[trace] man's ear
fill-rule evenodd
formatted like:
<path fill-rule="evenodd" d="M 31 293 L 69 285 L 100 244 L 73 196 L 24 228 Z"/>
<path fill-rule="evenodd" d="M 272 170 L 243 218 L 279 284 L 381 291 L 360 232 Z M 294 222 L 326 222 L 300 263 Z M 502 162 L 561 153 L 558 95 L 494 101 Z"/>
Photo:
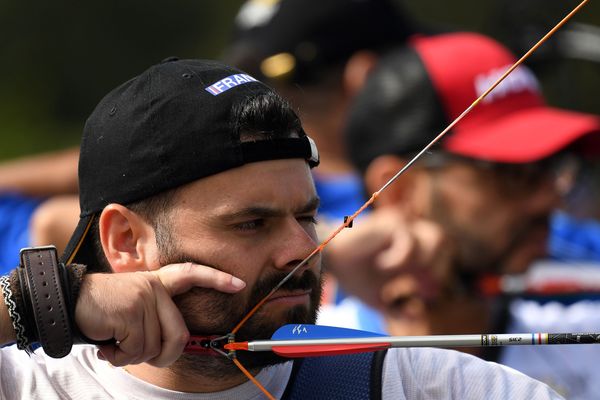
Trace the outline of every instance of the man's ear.
<path fill-rule="evenodd" d="M 371 51 L 366 50 L 362 50 L 353 54 L 346 63 L 343 74 L 343 82 L 346 93 L 351 97 L 357 94 L 363 87 L 369 74 L 377 62 L 378 58 L 377 54 Z"/>
<path fill-rule="evenodd" d="M 158 251 L 156 245 L 154 229 L 138 214 L 119 204 L 110 204 L 104 208 L 100 216 L 99 225 L 100 237 L 103 251 L 114 272 L 128 272 L 152 269 L 158 268 Z"/>
<path fill-rule="evenodd" d="M 404 159 L 394 155 L 385 155 L 375 158 L 369 165 L 364 176 L 365 186 L 369 194 L 378 190 L 385 184 L 402 168 L 406 165 L 407 161 Z M 376 203 L 379 207 L 386 206 L 399 206 L 405 209 L 409 209 L 413 190 L 414 192 L 416 180 L 415 174 L 408 170 L 398 178 L 383 192 L 378 197 Z"/>

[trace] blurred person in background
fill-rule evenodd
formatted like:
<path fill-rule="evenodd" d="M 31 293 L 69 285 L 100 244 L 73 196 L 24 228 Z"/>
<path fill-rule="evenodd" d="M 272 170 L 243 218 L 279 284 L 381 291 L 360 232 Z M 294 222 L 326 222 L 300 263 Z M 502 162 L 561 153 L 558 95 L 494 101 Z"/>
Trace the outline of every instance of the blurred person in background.
<path fill-rule="evenodd" d="M 395 269 L 385 276 L 386 268 L 364 272 L 348 258 L 344 261 L 349 273 L 338 276 L 342 288 L 363 300 L 348 299 L 335 310 L 326 310 L 319 320 L 337 318 L 340 324 L 359 323 L 352 327 L 374 329 L 397 335 L 406 335 L 499 332 L 523 327 L 522 308 L 507 314 L 494 299 L 483 297 L 479 290 L 479 279 L 486 275 L 520 274 L 526 271 L 532 262 L 545 256 L 549 215 L 561 204 L 557 181 L 568 164 L 568 153 L 599 152 L 600 119 L 596 116 L 549 107 L 545 103 L 535 76 L 525 67 L 519 67 L 447 135 L 431 154 L 426 154 L 375 201 L 376 209 L 392 209 L 404 215 L 405 243 L 405 273 L 399 276 Z M 382 58 L 353 104 L 346 134 L 350 157 L 362 174 L 367 193 L 375 192 L 493 83 L 516 60 L 510 52 L 492 39 L 473 33 L 454 33 L 427 38 L 415 38 L 410 45 Z M 519 348 L 500 353 L 480 354 L 508 364 L 550 384 L 571 398 L 589 398 L 600 391 L 595 375 L 596 348 Z M 576 331 L 597 330 L 600 325 L 598 308 L 595 304 L 595 312 L 585 321 L 564 308 L 553 313 L 536 313 L 538 325 L 553 322 L 558 330 Z M 362 281 L 378 278 L 381 288 L 378 299 L 361 292 Z M 434 263 L 428 263 L 431 241 L 440 242 L 444 244 L 435 250 Z M 566 359 L 577 360 L 577 367 L 569 368 Z M 365 325 L 367 314 L 372 321 Z M 523 356 L 512 357 L 509 351 Z"/>
<path fill-rule="evenodd" d="M 530 57 L 528 64 L 541 80 L 546 94 L 564 107 L 582 110 L 598 110 L 597 103 L 592 95 L 586 96 L 595 92 L 600 82 L 597 72 L 600 64 L 600 28 L 597 17 L 593 19 L 568 23 L 547 43 Z M 584 264 L 598 264 L 600 259 L 600 162 L 596 159 L 586 159 L 580 165 L 570 192 L 566 194 L 564 203 L 551 217 L 548 253 L 552 259 L 577 265 Z M 532 0 L 525 2 L 517 2 L 510 0 L 493 0 L 486 25 L 491 34 L 519 54 L 525 53 L 534 43 L 559 17 L 564 11 L 565 1 Z M 591 17 L 599 10 L 587 9 Z"/>

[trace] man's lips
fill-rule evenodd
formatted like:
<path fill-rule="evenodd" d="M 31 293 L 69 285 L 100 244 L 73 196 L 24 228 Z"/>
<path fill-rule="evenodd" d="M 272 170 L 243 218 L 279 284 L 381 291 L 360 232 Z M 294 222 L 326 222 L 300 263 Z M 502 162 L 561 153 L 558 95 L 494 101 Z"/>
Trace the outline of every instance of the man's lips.
<path fill-rule="evenodd" d="M 283 291 L 279 291 L 273 294 L 266 303 L 276 302 L 279 303 L 305 303 L 309 298 L 312 291 L 311 289 L 302 289 L 304 290 Z"/>

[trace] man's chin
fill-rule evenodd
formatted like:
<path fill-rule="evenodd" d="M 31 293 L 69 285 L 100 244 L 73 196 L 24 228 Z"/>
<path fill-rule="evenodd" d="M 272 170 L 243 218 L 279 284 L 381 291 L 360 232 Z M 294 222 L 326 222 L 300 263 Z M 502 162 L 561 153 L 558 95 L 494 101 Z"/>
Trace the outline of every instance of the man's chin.
<path fill-rule="evenodd" d="M 281 289 L 286 295 L 280 294 L 266 303 L 242 325 L 235 335 L 236 342 L 270 339 L 274 332 L 283 325 L 296 323 L 315 324 L 321 293 L 321 282 L 311 271 L 305 271 L 302 276 L 294 281 L 288 281 L 288 286 Z M 201 336 L 224 335 L 230 332 L 276 283 L 280 277 L 276 277 L 261 284 L 262 288 L 257 288 L 253 297 L 245 302 L 248 306 L 244 310 L 236 309 L 235 297 L 202 289 L 186 296 L 180 296 L 177 303 L 180 308 L 191 332 Z M 184 354 L 173 367 L 181 373 L 191 376 L 198 375 L 212 377 L 227 376 L 240 373 L 234 363 L 225 356 L 215 356 Z M 271 352 L 252 352 L 238 351 L 236 357 L 247 368 L 255 371 L 261 368 L 289 361 Z M 205 310 L 197 309 L 200 297 Z M 215 315 L 213 319 L 207 320 L 206 315 Z"/>

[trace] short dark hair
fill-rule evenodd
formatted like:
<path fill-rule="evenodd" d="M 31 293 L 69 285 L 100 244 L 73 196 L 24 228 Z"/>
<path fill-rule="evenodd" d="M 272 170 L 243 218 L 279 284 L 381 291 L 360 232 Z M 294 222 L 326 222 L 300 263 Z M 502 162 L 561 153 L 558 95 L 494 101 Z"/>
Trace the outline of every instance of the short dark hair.
<path fill-rule="evenodd" d="M 289 103 L 280 96 L 272 92 L 263 95 L 255 96 L 249 98 L 244 102 L 237 104 L 234 108 L 232 113 L 233 129 L 240 137 L 242 142 L 253 140 L 283 138 L 296 137 L 304 134 L 300 119 Z"/>

